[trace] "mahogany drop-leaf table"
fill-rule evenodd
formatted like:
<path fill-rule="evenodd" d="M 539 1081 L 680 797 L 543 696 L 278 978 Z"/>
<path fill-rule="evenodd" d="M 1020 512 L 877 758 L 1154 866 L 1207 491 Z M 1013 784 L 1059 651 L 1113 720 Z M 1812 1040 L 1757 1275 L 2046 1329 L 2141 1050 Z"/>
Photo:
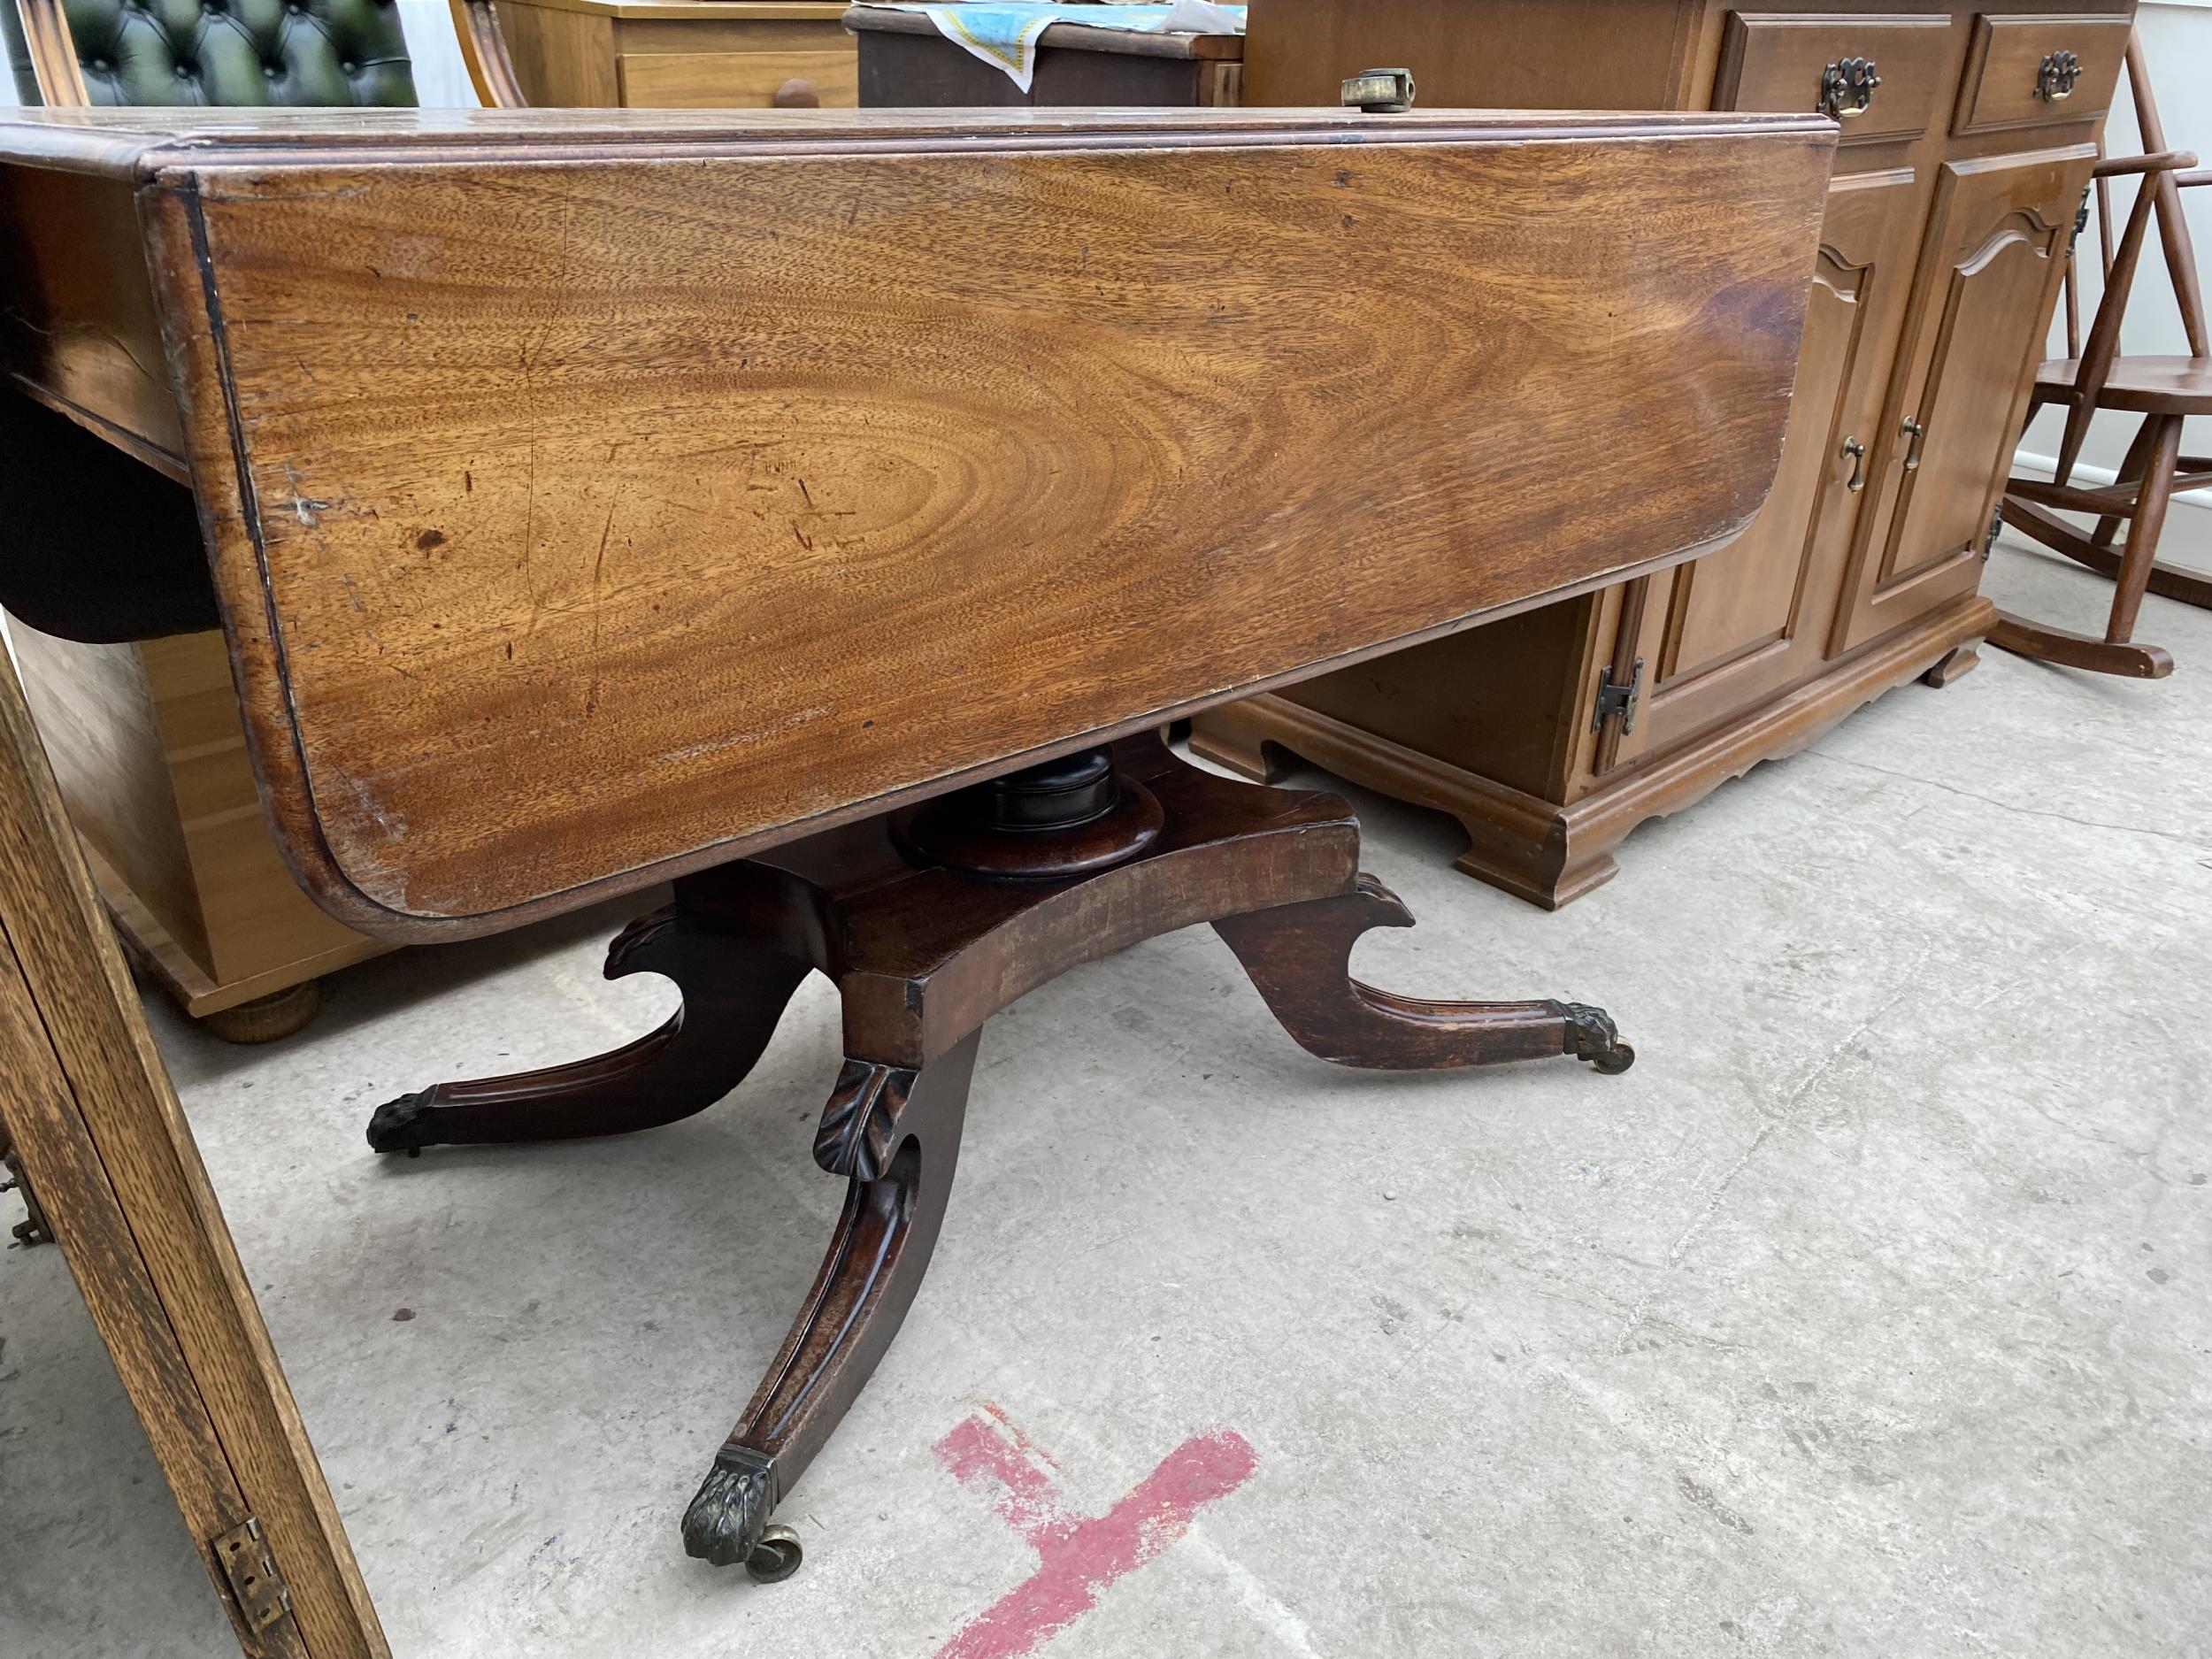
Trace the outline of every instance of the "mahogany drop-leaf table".
<path fill-rule="evenodd" d="M 194 491 L 266 815 L 296 876 L 332 915 L 397 942 L 480 934 L 673 878 L 675 901 L 616 940 L 608 971 L 665 973 L 685 998 L 667 1025 L 614 1054 L 516 1078 L 438 1084 L 380 1108 L 369 1131 L 379 1152 L 644 1130 L 707 1108 L 743 1079 L 807 972 L 841 993 L 846 1056 L 813 1143 L 849 1195 L 815 1287 L 683 1520 L 691 1552 L 773 1579 L 797 1566 L 797 1540 L 771 1519 L 892 1340 L 944 1220 L 971 1069 L 988 1016 L 1073 964 L 1200 921 L 1213 924 L 1291 1036 L 1325 1061 L 1417 1070 L 1570 1056 L 1618 1071 L 1632 1056 L 1602 1011 L 1571 1002 L 1420 1002 L 1351 979 L 1355 940 L 1411 918 L 1359 865 L 1357 822 L 1341 800 L 1224 780 L 1175 760 L 1153 733 L 1176 717 L 1723 546 L 1752 517 L 1772 481 L 1835 129 L 1817 118 L 1283 111 L 326 113 L 30 111 L 0 124 L 0 357 L 13 389 Z"/>

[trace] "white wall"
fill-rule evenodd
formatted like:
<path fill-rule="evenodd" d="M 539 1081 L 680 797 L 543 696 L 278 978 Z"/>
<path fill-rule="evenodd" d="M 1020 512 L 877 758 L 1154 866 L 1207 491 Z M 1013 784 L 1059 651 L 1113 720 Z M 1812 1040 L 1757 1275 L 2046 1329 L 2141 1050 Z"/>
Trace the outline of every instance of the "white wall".
<path fill-rule="evenodd" d="M 2205 166 L 2212 166 L 2212 0 L 2145 0 L 2139 12 L 2139 27 L 2169 148 L 2194 151 Z M 2189 348 L 2154 229 L 2134 284 L 2121 341 L 2124 352 L 2187 355 Z M 2080 481 L 2090 483 L 2110 479 L 2140 418 L 2107 412 L 2097 417 L 2083 453 Z M 2191 564 L 2212 565 L 2212 494 L 2182 499 L 2205 511 L 2170 516 L 2161 549 Z M 2031 424 L 2021 443 L 2021 470 L 2047 472 L 2059 442 L 2062 414 L 2047 409 Z M 2107 127 L 2106 149 L 2114 157 L 2141 153 L 2131 97 L 2123 87 Z M 2212 185 L 2182 193 L 2200 266 L 2212 250 Z M 2083 327 L 2087 328 L 2100 290 L 2094 213 L 2080 241 Z M 2185 432 L 2185 450 L 2200 455 L 2212 450 L 2212 420 L 2191 419 Z M 2116 180 L 2113 195 L 2116 240 L 2132 204 L 2136 186 Z M 2048 354 L 2065 356 L 2063 317 L 2054 318 Z"/>
<path fill-rule="evenodd" d="M 467 75 L 446 0 L 397 0 L 413 65 L 419 103 L 425 107 L 475 107 L 479 102 Z"/>

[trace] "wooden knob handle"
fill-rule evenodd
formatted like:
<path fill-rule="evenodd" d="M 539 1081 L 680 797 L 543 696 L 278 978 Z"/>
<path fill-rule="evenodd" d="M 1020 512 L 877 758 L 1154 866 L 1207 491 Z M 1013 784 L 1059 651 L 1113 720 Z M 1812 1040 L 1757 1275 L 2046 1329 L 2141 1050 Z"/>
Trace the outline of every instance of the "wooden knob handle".
<path fill-rule="evenodd" d="M 812 83 L 804 78 L 795 76 L 784 81 L 772 95 L 772 106 L 778 109 L 812 109 L 820 107 L 820 98 Z"/>

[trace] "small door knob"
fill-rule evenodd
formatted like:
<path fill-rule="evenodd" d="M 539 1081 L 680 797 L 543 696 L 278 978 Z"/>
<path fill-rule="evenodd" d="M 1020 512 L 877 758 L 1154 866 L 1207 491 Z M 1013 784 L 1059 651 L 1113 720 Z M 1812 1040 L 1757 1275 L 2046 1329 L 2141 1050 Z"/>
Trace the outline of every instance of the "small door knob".
<path fill-rule="evenodd" d="M 1855 494 L 1862 492 L 1865 482 L 1863 464 L 1865 453 L 1865 445 L 1855 437 L 1847 437 L 1842 446 L 1842 453 L 1852 459 L 1852 471 L 1846 486 L 1848 491 Z"/>

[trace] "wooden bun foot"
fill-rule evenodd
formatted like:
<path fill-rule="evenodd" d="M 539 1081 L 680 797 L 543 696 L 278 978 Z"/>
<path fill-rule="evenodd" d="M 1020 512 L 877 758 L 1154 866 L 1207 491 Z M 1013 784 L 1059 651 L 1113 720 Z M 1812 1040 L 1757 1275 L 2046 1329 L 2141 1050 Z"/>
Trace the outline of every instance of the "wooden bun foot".
<path fill-rule="evenodd" d="M 286 989 L 198 1017 L 196 1023 L 202 1030 L 221 1041 L 243 1046 L 276 1041 L 303 1030 L 316 1018 L 325 1006 L 326 994 L 319 979 L 311 979 Z"/>

